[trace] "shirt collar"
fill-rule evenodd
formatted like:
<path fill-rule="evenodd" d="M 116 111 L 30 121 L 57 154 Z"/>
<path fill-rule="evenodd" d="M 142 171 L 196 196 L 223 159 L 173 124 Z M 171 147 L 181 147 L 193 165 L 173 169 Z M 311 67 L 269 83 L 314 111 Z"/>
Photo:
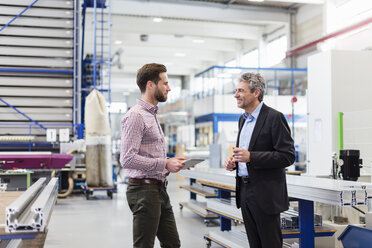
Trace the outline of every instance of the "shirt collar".
<path fill-rule="evenodd" d="M 141 106 L 147 110 L 154 115 L 156 115 L 158 111 L 158 106 L 152 105 L 152 104 L 145 101 L 141 99 L 137 99 L 137 104 Z"/>
<path fill-rule="evenodd" d="M 260 102 L 260 103 L 255 109 L 252 113 L 251 116 L 256 119 L 257 119 L 263 104 L 263 102 Z M 243 117 L 244 119 L 248 119 L 249 118 L 249 114 L 246 112 L 244 112 Z"/>

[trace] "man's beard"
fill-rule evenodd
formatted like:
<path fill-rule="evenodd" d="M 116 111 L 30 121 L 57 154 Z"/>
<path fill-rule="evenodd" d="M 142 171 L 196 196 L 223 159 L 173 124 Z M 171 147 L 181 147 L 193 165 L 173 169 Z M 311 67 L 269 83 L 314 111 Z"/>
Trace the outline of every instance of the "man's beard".
<path fill-rule="evenodd" d="M 154 95 L 156 100 L 159 102 L 165 102 L 167 100 L 167 96 L 162 93 L 158 88 L 156 88 L 155 95 Z"/>

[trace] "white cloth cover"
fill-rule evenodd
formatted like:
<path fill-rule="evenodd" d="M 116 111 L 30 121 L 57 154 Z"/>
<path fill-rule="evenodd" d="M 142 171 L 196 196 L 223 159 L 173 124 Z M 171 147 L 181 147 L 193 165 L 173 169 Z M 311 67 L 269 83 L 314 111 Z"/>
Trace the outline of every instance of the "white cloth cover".
<path fill-rule="evenodd" d="M 110 125 L 109 124 L 108 113 L 105 100 L 102 94 L 98 90 L 94 90 L 86 97 L 85 112 L 85 131 L 86 136 L 90 135 L 95 136 L 107 135 L 111 135 Z"/>
<path fill-rule="evenodd" d="M 113 167 L 112 163 L 111 142 L 111 136 L 86 136 L 86 181 L 88 186 L 93 187 L 113 187 Z"/>

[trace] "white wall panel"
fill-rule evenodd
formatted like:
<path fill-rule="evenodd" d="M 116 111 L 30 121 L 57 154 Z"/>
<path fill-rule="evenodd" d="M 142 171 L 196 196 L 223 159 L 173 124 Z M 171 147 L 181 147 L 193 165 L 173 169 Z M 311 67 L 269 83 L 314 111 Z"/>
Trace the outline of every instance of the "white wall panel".
<path fill-rule="evenodd" d="M 372 134 L 371 129 L 366 129 L 368 123 L 372 123 L 372 115 L 367 114 L 372 110 L 372 92 L 371 88 L 372 74 L 372 52 L 362 51 L 355 52 L 351 51 L 329 51 L 309 57 L 308 78 L 309 119 L 308 126 L 309 135 L 308 172 L 313 175 L 329 175 L 331 171 L 332 161 L 331 159 L 332 153 L 338 151 L 337 118 L 337 112 L 345 112 L 345 134 L 344 139 L 345 149 L 360 149 L 363 156 L 368 160 L 364 162 L 369 166 L 372 158 L 371 142 L 365 142 L 372 139 Z"/>

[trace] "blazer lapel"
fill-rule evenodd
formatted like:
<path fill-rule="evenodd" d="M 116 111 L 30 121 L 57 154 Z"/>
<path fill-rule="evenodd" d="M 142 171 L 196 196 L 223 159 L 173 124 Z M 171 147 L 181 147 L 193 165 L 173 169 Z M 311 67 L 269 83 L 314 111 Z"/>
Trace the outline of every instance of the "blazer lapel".
<path fill-rule="evenodd" d="M 239 127 L 237 139 L 236 143 L 236 147 L 239 147 L 240 134 L 245 121 L 244 117 L 243 119 L 243 114 L 239 119 Z"/>
<path fill-rule="evenodd" d="M 240 134 L 245 121 L 246 120 L 242 117 L 244 116 L 242 115 L 239 120 L 239 129 L 236 143 L 236 147 L 239 147 Z M 236 162 L 236 173 L 238 176 L 238 162 Z"/>
<path fill-rule="evenodd" d="M 262 128 L 268 113 L 268 107 L 264 104 L 263 104 L 261 109 L 257 120 L 253 131 L 249 146 L 248 150 L 251 151 L 259 134 Z"/>

